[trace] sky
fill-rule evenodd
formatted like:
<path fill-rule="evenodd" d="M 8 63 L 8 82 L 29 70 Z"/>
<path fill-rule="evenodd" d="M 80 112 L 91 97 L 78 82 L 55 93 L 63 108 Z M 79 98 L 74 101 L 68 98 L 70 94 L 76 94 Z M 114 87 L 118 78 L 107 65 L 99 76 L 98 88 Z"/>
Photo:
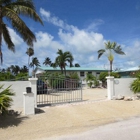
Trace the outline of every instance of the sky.
<path fill-rule="evenodd" d="M 73 64 L 79 63 L 81 67 L 89 67 L 109 69 L 109 62 L 105 54 L 99 60 L 97 51 L 105 48 L 104 43 L 108 41 L 115 42 L 119 45 L 121 45 L 122 50 L 125 52 L 125 55 L 120 55 L 114 54 L 113 69 L 124 69 L 140 66 L 140 4 L 140 0 L 34 0 L 35 7 L 37 12 L 41 18 L 44 24 L 44 26 L 30 19 L 24 18 L 24 20 L 28 27 L 33 31 L 36 36 L 37 41 L 34 45 L 34 49 L 35 53 L 33 57 L 37 57 L 42 66 L 46 57 L 50 58 L 53 63 L 56 57 L 58 49 L 62 49 L 64 51 L 70 51 L 74 58 Z M 4 41 L 2 42 L 3 60 L 3 65 L 0 66 L 2 68 L 6 68 L 12 65 L 16 65 L 23 66 L 28 64 L 28 56 L 26 55 L 26 51 L 28 47 L 24 42 L 20 36 L 7 23 L 8 28 L 13 42 L 14 42 L 16 51 L 15 53 L 11 52 L 6 46 Z"/>

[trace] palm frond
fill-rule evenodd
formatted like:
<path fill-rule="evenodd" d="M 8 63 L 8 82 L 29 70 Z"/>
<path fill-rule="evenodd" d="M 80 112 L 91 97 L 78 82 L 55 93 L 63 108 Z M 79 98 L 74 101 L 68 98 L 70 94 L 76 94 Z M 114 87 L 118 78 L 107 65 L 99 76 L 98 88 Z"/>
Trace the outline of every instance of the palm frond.
<path fill-rule="evenodd" d="M 32 31 L 28 28 L 24 22 L 13 10 L 6 8 L 5 16 L 8 18 L 11 23 L 13 27 L 20 35 L 27 44 L 27 45 L 32 46 L 33 46 L 33 42 L 36 42 L 36 38 Z"/>
<path fill-rule="evenodd" d="M 10 87 L 12 86 L 10 86 L 5 89 L 4 88 L 3 89 L 4 85 L 0 85 L 0 114 L 2 114 L 2 115 L 7 113 L 8 109 L 11 105 L 12 99 L 10 96 L 14 96 L 16 94 L 12 91 L 11 91 Z"/>
<path fill-rule="evenodd" d="M 3 37 L 8 47 L 8 49 L 14 52 L 15 52 L 15 48 L 10 36 L 9 32 L 6 26 L 7 25 L 3 23 L 2 25 L 3 33 Z"/>
<path fill-rule="evenodd" d="M 102 50 L 98 50 L 98 59 L 102 56 L 105 51 L 104 49 L 100 49 Z"/>
<path fill-rule="evenodd" d="M 117 46 L 114 50 L 117 54 L 125 55 L 125 54 L 122 50 L 121 46 Z"/>
<path fill-rule="evenodd" d="M 30 0 L 25 0 L 27 1 L 23 0 L 17 0 L 17 1 L 7 4 L 5 7 L 9 8 L 15 11 L 18 15 L 22 15 L 33 19 L 35 21 L 40 22 L 43 26 L 43 23 L 41 19 L 36 12 L 36 10 L 32 1 Z"/>

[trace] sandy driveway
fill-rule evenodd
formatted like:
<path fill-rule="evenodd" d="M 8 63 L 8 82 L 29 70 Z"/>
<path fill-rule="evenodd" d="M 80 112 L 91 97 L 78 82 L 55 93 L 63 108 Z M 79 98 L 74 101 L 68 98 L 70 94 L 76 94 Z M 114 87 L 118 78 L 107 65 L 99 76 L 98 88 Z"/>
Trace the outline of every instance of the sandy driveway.
<path fill-rule="evenodd" d="M 83 97 L 89 101 L 78 103 L 68 104 L 50 107 L 46 107 L 42 108 L 42 112 L 44 111 L 44 113 L 41 113 L 35 115 L 27 116 L 9 117 L 5 120 L 1 118 L 0 119 L 0 138 L 3 140 L 41 140 L 57 136 L 73 134 L 80 132 L 83 132 L 97 127 L 97 126 L 106 124 L 122 120 L 128 119 L 132 117 L 140 116 L 140 102 L 139 100 L 133 101 L 107 101 L 105 98 L 106 94 L 106 90 L 102 89 L 86 89 L 88 90 L 83 90 L 83 94 L 87 94 Z M 88 100 L 89 98 L 90 96 L 90 100 Z M 94 99 L 96 100 L 91 100 Z"/>

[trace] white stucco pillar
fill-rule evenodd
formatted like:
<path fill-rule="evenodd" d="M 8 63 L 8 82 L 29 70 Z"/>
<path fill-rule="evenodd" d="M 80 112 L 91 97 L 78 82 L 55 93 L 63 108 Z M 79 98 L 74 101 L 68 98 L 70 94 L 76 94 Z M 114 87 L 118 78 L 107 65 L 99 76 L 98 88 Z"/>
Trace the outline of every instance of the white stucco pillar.
<path fill-rule="evenodd" d="M 31 88 L 32 92 L 34 95 L 34 100 L 35 104 L 34 102 L 35 107 L 37 107 L 37 82 L 38 78 L 29 78 L 28 80 L 30 81 L 30 85 L 29 85 Z"/>
<path fill-rule="evenodd" d="M 35 114 L 35 110 L 34 99 L 34 94 L 32 93 L 23 92 L 23 103 L 24 111 L 24 115 L 34 115 Z"/>
<path fill-rule="evenodd" d="M 107 94 L 108 100 L 111 100 L 113 98 L 114 94 L 114 77 L 112 76 L 108 76 L 107 78 L 106 76 L 107 82 Z"/>

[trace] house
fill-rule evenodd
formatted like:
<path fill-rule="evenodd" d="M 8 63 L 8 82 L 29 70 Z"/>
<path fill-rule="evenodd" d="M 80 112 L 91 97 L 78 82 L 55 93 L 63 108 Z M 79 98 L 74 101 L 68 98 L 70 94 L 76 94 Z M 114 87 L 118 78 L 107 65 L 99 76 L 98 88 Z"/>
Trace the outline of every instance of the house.
<path fill-rule="evenodd" d="M 132 76 L 130 75 L 134 73 L 139 70 L 140 70 L 140 68 L 138 67 L 131 67 L 133 68 L 123 69 L 122 69 L 118 71 L 115 72 L 118 72 L 121 76 L 123 78 L 130 78 Z"/>
<path fill-rule="evenodd" d="M 66 67 L 66 73 L 68 76 L 70 72 L 77 72 L 78 75 L 82 81 L 82 83 L 85 83 L 85 80 L 84 80 L 86 77 L 86 73 L 88 73 L 92 74 L 96 77 L 98 77 L 101 72 L 107 72 L 107 71 L 106 69 L 96 68 L 91 68 L 85 67 L 87 68 L 83 67 Z M 37 76 L 40 75 L 46 71 L 49 72 L 61 72 L 61 69 L 58 67 L 55 68 L 46 66 L 42 66 L 40 67 L 36 67 L 35 71 L 35 75 Z"/>

